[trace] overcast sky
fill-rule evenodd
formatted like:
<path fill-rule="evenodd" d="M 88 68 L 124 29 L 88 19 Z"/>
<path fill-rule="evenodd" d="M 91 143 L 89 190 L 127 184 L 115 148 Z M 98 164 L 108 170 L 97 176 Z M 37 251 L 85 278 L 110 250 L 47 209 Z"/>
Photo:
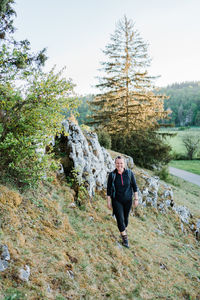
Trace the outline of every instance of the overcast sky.
<path fill-rule="evenodd" d="M 150 74 L 162 76 L 156 80 L 156 86 L 165 86 L 174 82 L 193 81 L 200 81 L 200 0 L 82 0 L 15 0 L 16 4 L 15 9 L 17 13 L 15 24 L 17 31 L 14 36 L 18 39 L 23 39 L 27 38 L 31 43 L 33 51 L 38 51 L 46 47 L 48 58 L 46 69 L 48 70 L 55 65 L 60 69 L 66 65 L 65 77 L 71 77 L 76 85 L 75 91 L 79 94 L 93 93 L 96 91 L 92 86 L 97 83 L 95 76 L 99 75 L 98 69 L 100 66 L 100 62 L 104 57 L 101 50 L 104 49 L 110 38 L 110 34 L 114 32 L 116 22 L 126 14 L 128 19 L 132 19 L 142 38 L 149 43 L 149 54 L 152 59 Z"/>

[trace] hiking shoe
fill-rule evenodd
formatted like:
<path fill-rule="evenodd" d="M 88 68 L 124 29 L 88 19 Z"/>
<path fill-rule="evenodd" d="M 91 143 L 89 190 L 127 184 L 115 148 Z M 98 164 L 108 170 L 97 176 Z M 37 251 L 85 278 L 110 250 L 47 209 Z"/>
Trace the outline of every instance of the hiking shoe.
<path fill-rule="evenodd" d="M 128 248 L 129 248 L 128 238 L 127 235 L 122 235 L 122 245 Z"/>

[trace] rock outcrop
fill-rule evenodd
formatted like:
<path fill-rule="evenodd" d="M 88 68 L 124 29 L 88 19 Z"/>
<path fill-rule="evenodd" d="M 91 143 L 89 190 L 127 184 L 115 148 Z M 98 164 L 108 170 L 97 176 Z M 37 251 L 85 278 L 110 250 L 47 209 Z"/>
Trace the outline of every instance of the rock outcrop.
<path fill-rule="evenodd" d="M 80 127 L 76 124 L 70 121 L 64 121 L 63 124 L 65 131 L 68 135 L 64 137 L 65 141 L 65 150 L 68 155 L 63 161 L 63 166 L 66 173 L 74 169 L 77 175 L 78 182 L 84 184 L 88 191 L 90 196 L 94 195 L 95 189 L 100 190 L 106 187 L 107 174 L 114 169 L 114 163 L 110 155 L 104 148 L 100 146 L 96 133 L 85 131 L 83 132 Z"/>

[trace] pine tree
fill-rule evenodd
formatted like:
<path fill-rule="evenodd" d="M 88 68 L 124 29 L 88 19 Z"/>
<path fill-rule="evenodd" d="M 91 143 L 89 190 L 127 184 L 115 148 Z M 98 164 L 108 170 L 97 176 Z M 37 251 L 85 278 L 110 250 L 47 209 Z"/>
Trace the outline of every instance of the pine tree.
<path fill-rule="evenodd" d="M 103 68 L 104 75 L 99 78 L 99 84 L 96 86 L 102 91 L 94 99 L 91 104 L 93 113 L 92 120 L 89 125 L 96 125 L 106 129 L 109 133 L 124 132 L 128 133 L 134 130 L 149 129 L 154 128 L 158 126 L 158 121 L 167 117 L 168 112 L 164 110 L 163 102 L 165 97 L 160 95 L 155 95 L 152 90 L 154 89 L 153 83 L 154 77 L 149 76 L 147 70 L 151 61 L 148 55 L 147 49 L 148 45 L 144 42 L 139 33 L 135 28 L 134 24 L 124 16 L 124 18 L 118 22 L 114 33 L 111 37 L 111 41 L 103 52 L 107 58 L 107 61 L 101 63 Z"/>

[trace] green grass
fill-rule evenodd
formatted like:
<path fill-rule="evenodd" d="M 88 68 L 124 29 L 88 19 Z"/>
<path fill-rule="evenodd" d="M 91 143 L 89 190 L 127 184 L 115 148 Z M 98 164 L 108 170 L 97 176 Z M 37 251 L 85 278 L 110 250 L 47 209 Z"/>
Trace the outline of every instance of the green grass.
<path fill-rule="evenodd" d="M 200 175 L 200 160 L 174 160 L 169 163 L 169 164 L 172 168 L 173 167 L 187 171 L 193 173 Z"/>
<path fill-rule="evenodd" d="M 199 218 L 199 207 L 200 191 L 200 187 L 196 185 L 184 180 L 184 179 L 171 175 L 169 175 L 168 179 L 168 183 L 172 186 L 174 197 L 175 203 L 178 205 L 184 206 L 188 207 L 188 208 L 196 218 Z"/>
<path fill-rule="evenodd" d="M 189 134 L 197 138 L 198 137 L 200 137 L 200 128 L 198 127 L 196 128 L 192 128 L 184 130 L 178 130 L 178 128 L 173 128 L 169 130 L 161 130 L 161 132 L 174 133 L 176 134 L 176 136 L 170 137 L 171 136 L 166 137 L 166 141 L 171 145 L 172 149 L 173 152 L 176 153 L 185 155 L 186 154 L 186 150 L 184 145 L 182 141 L 183 137 Z M 198 156 L 198 153 L 197 154 Z"/>

